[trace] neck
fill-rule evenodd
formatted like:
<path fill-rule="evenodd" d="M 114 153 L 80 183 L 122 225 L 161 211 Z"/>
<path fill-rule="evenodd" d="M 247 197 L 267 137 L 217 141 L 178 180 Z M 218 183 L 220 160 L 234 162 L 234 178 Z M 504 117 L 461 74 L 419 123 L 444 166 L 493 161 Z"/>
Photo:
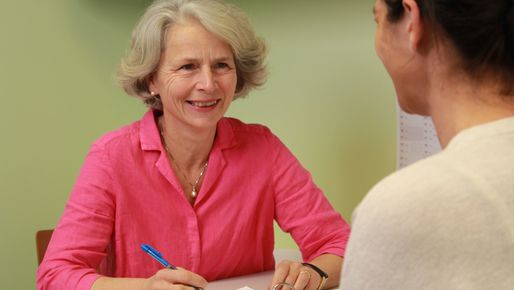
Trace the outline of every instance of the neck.
<path fill-rule="evenodd" d="M 196 130 L 183 126 L 177 122 L 171 122 L 166 119 L 165 114 L 159 117 L 158 123 L 163 135 L 164 141 L 167 148 L 177 164 L 186 172 L 196 172 L 205 165 L 213 145 L 216 132 L 216 128 L 212 128 L 205 130 Z"/>
<path fill-rule="evenodd" d="M 441 144 L 444 149 L 453 137 L 463 130 L 482 124 L 508 117 L 514 116 L 514 96 L 501 96 L 497 83 L 484 81 L 478 83 L 465 78 L 450 78 L 447 76 L 437 80 L 438 85 L 438 89 L 432 91 L 428 97 L 430 114 L 432 118 Z"/>

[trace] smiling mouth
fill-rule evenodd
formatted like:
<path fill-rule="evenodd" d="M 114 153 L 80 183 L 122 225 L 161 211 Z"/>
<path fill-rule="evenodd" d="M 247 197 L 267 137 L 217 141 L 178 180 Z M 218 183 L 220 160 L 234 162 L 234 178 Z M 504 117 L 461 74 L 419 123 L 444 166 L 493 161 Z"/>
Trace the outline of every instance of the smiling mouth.
<path fill-rule="evenodd" d="M 220 100 L 216 100 L 214 101 L 203 102 L 199 101 L 185 101 L 188 103 L 192 105 L 192 106 L 204 108 L 207 107 L 215 106 Z"/>

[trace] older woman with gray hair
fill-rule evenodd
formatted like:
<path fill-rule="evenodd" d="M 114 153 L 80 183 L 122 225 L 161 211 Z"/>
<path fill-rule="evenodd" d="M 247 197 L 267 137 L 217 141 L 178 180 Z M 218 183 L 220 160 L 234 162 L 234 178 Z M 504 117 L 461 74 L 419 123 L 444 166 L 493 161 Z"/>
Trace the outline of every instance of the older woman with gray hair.
<path fill-rule="evenodd" d="M 93 144 L 37 273 L 37 285 L 39 290 L 106 289 L 198 289 L 206 287 L 208 281 L 276 269 L 271 284 L 281 283 L 292 285 L 299 290 L 325 289 L 338 283 L 341 264 L 349 231 L 348 225 L 332 207 L 312 180 L 311 176 L 277 137 L 265 126 L 248 124 L 224 116 L 232 101 L 265 82 L 265 45 L 254 33 L 244 13 L 234 6 L 215 0 L 164 0 L 155 2 L 148 8 L 133 32 L 131 48 L 121 65 L 119 81 L 126 92 L 142 99 L 149 109 L 141 120 L 103 136 Z M 274 220 L 294 238 L 302 253 L 304 261 L 281 261 L 275 269 L 274 248 Z M 152 255 L 166 267 L 165 269 L 139 248 L 145 243 L 161 251 Z"/>

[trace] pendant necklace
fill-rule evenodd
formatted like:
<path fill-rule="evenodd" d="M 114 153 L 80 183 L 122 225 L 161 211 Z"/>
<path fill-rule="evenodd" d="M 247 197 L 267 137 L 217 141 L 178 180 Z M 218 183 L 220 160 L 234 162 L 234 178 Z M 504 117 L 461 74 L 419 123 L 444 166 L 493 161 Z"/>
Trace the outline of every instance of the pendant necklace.
<path fill-rule="evenodd" d="M 175 160 L 168 147 L 164 138 L 164 134 L 162 129 L 161 128 L 160 133 L 164 147 L 173 164 L 176 166 L 179 172 L 189 185 L 191 185 L 192 189 L 191 194 L 192 198 L 195 199 L 198 193 L 197 188 L 200 181 L 208 165 L 208 159 L 202 167 L 200 171 L 199 176 L 195 179 L 194 183 L 190 182 L 178 164 Z"/>

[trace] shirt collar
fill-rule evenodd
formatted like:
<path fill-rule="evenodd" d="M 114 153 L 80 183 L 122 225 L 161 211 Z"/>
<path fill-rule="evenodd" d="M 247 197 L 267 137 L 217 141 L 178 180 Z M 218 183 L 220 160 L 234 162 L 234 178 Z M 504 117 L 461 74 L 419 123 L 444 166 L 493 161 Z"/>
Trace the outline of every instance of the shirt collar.
<path fill-rule="evenodd" d="M 477 140 L 487 140 L 493 138 L 494 135 L 511 134 L 514 130 L 514 116 L 508 117 L 474 126 L 461 131 L 457 135 L 452 138 L 446 147 L 448 149 L 454 147 L 463 142 L 471 142 Z"/>
<path fill-rule="evenodd" d="M 233 147 L 237 145 L 237 141 L 235 137 L 234 129 L 230 118 L 226 118 L 224 117 L 218 122 L 215 143 L 213 147 L 216 147 L 220 149 L 227 149 Z"/>
<path fill-rule="evenodd" d="M 144 150 L 162 150 L 162 147 L 160 137 L 159 130 L 156 123 L 155 111 L 150 109 L 144 115 L 140 122 L 140 132 L 141 148 Z"/>
<path fill-rule="evenodd" d="M 150 109 L 145 114 L 141 120 L 140 125 L 140 132 L 141 148 L 144 150 L 156 150 L 161 151 L 162 147 L 159 130 L 156 121 L 156 112 Z M 223 149 L 227 149 L 235 146 L 237 142 L 235 137 L 234 130 L 229 118 L 223 118 L 218 122 L 215 142 L 212 148 Z"/>

